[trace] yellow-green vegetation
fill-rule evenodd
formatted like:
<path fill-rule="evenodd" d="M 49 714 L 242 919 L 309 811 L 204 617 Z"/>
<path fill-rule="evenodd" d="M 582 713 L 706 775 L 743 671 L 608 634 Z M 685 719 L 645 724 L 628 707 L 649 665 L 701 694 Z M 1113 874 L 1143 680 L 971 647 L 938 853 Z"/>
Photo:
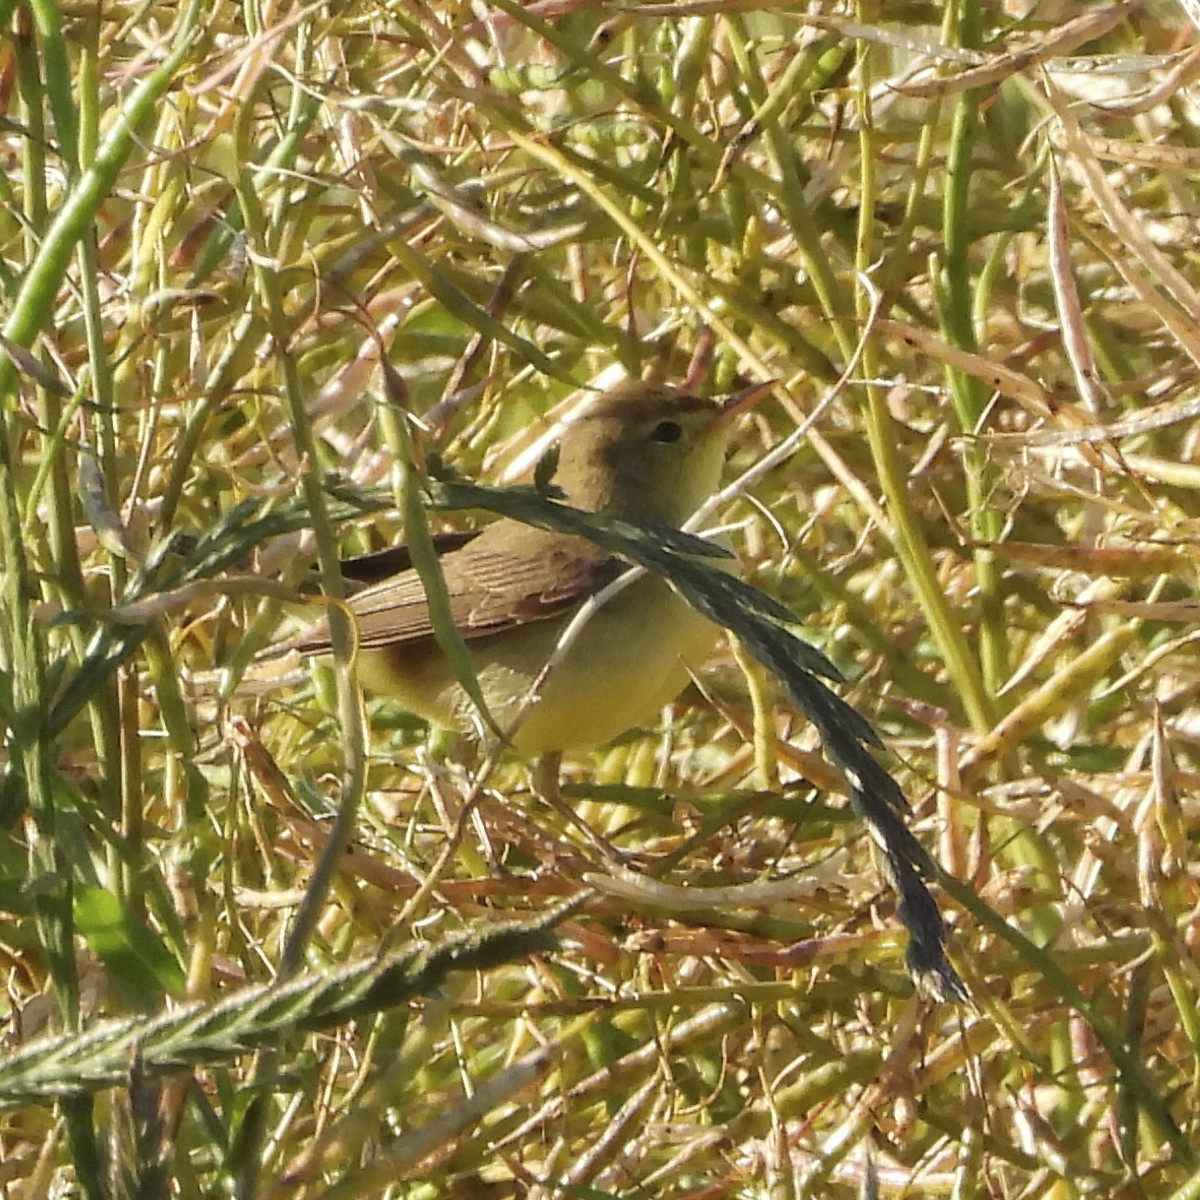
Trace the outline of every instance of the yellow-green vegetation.
<path fill-rule="evenodd" d="M 273 3 L 0 1 L 0 958 L 9 1002 L 0 1063 L 0 1196 L 360 1198 L 653 1197 L 1200 1197 L 1194 621 L 1200 291 L 1194 285 L 1197 15 L 1174 3 L 809 3 Z M 836 688 L 882 735 L 882 762 L 907 796 L 970 1002 L 941 1001 L 913 986 L 900 907 L 840 769 L 754 647 L 726 648 L 654 728 L 563 765 L 560 797 L 497 748 L 438 745 L 417 721 L 359 693 L 338 559 L 407 540 L 428 565 L 433 535 L 463 521 L 449 476 L 528 482 L 553 419 L 587 389 L 645 374 L 720 394 L 757 379 L 781 384 L 738 428 L 726 477 L 750 474 L 720 507 L 754 586 L 783 603 L 847 681 Z M 327 613 L 334 664 L 267 680 L 260 649 Z"/>

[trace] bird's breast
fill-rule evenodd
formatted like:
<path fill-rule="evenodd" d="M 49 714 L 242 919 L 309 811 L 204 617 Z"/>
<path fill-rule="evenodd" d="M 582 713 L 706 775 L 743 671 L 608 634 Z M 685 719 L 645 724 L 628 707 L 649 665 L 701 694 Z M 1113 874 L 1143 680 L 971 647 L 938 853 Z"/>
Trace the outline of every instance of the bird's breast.
<path fill-rule="evenodd" d="M 489 711 L 502 730 L 517 724 L 512 744 L 524 754 L 591 748 L 608 742 L 630 727 L 650 722 L 686 686 L 689 670 L 701 667 L 716 641 L 720 630 L 689 607 L 658 577 L 646 577 L 638 580 L 593 613 L 534 695 L 534 686 L 574 614 L 535 622 L 469 641 L 468 646 Z M 407 709 L 442 727 L 477 728 L 473 706 L 431 637 L 418 642 L 374 648 L 360 655 L 360 678 L 367 689 L 391 696 Z"/>

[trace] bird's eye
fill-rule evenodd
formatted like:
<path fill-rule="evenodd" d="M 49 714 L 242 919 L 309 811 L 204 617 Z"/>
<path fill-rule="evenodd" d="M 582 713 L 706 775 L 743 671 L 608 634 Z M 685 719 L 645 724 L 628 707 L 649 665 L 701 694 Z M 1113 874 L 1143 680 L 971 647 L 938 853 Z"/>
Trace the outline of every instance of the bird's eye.
<path fill-rule="evenodd" d="M 674 421 L 665 420 L 658 423 L 653 430 L 651 435 L 654 441 L 664 443 L 672 443 L 678 441 L 682 434 L 682 427 Z"/>

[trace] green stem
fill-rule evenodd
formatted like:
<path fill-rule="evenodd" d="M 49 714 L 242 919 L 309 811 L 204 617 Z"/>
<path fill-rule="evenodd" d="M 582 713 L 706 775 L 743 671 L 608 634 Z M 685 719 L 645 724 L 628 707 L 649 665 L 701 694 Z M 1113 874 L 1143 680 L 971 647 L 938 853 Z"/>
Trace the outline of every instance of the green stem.
<path fill-rule="evenodd" d="M 325 594 L 337 602 L 345 598 L 336 539 L 322 490 L 320 460 L 305 402 L 305 390 L 291 346 L 290 325 L 285 311 L 281 282 L 274 264 L 278 241 L 270 235 L 251 166 L 254 104 L 248 96 L 242 105 L 236 127 L 237 159 L 241 166 L 235 187 L 252 252 L 257 290 L 267 316 L 267 324 L 284 377 L 284 393 L 298 457 L 305 466 L 299 481 L 311 522 Z M 336 603 L 329 608 L 329 623 L 336 684 L 338 717 L 345 748 L 341 802 L 281 955 L 276 981 L 281 985 L 296 975 L 354 831 L 365 788 L 367 739 L 361 694 L 354 665 L 355 631 L 345 606 Z M 233 1172 L 236 1196 L 256 1195 L 266 1123 L 265 1094 L 249 1106 L 237 1136 L 242 1152 Z M 272 1048 L 257 1059 L 253 1079 L 269 1078 L 275 1070 L 276 1055 Z"/>
<path fill-rule="evenodd" d="M 203 0 L 190 0 L 178 26 L 169 39 L 174 48 L 160 66 L 149 74 L 130 96 L 97 151 L 96 158 L 83 173 L 58 212 L 26 274 L 11 313 L 3 329 L 4 336 L 22 348 L 29 348 L 48 320 L 74 251 L 94 220 L 102 203 L 108 198 L 127 159 L 137 143 L 137 132 L 176 78 L 193 47 Z M 0 356 L 0 404 L 12 394 L 17 382 L 17 368 L 10 356 Z"/>
<path fill-rule="evenodd" d="M 850 317 L 850 302 L 821 242 L 817 223 L 804 203 L 805 173 L 793 139 L 780 124 L 778 111 L 773 111 L 760 84 L 761 74 L 754 64 L 737 18 L 729 18 L 728 33 L 731 49 L 763 117 L 767 142 L 781 182 L 778 198 L 823 311 L 833 330 L 842 356 L 847 360 L 853 355 L 856 341 Z"/>
<path fill-rule="evenodd" d="M 141 835 L 140 788 L 136 787 L 140 772 L 140 739 L 136 715 L 137 702 L 136 677 L 124 670 L 98 692 L 95 703 L 106 814 L 120 817 L 120 831 L 136 855 Z M 120 477 L 118 414 L 112 368 L 105 342 L 99 285 L 100 272 L 94 225 L 89 225 L 78 245 L 80 288 L 91 379 L 92 428 L 104 485 L 103 503 L 115 514 L 121 508 L 118 481 Z M 106 867 L 110 886 L 122 900 L 133 900 L 132 915 L 141 914 L 134 873 L 110 842 Z M 109 599 L 114 605 L 126 591 L 129 573 L 123 556 L 108 551 Z M 85 45 L 80 72 L 80 94 L 99 89 L 96 67 L 99 45 Z M 94 148 L 97 134 L 95 104 L 90 102 L 84 110 L 88 116 L 83 135 L 85 144 Z M 98 37 L 98 23 L 93 19 L 85 23 L 89 33 Z"/>
<path fill-rule="evenodd" d="M 253 104 L 243 104 L 236 129 L 240 161 L 244 164 L 235 186 L 254 253 L 256 286 L 267 313 L 267 323 L 284 376 L 284 393 L 298 457 L 305 466 L 299 481 L 312 524 L 324 591 L 333 600 L 345 599 L 336 536 L 328 514 L 322 483 L 321 461 L 305 403 L 305 390 L 291 346 L 290 325 L 285 311 L 280 278 L 274 267 L 275 246 L 266 223 L 254 174 L 250 167 Z M 282 955 L 278 973 L 281 980 L 292 976 L 302 963 L 304 951 L 355 826 L 357 810 L 365 787 L 366 734 L 361 698 L 353 663 L 355 636 L 352 621 L 344 607 L 334 603 L 328 614 L 337 685 L 339 723 L 346 751 L 341 804 Z"/>
<path fill-rule="evenodd" d="M 994 708 L 958 615 L 952 613 L 940 584 L 937 571 L 918 518 L 909 502 L 906 475 L 897 452 L 898 441 L 883 391 L 879 387 L 867 385 L 864 418 L 873 459 L 892 525 L 892 538 L 973 729 L 985 734 L 994 725 Z M 865 275 L 876 258 L 872 236 L 876 198 L 875 169 L 877 154 L 869 97 L 869 47 L 862 45 L 859 62 L 861 191 L 857 256 L 857 269 Z M 870 339 L 863 352 L 863 370 L 868 379 L 879 377 L 878 356 Z M 858 293 L 858 320 L 864 322 L 869 318 L 870 302 L 864 289 Z"/>
<path fill-rule="evenodd" d="M 29 0 L 29 6 L 34 19 L 40 45 L 39 49 L 44 68 L 46 94 L 56 127 L 59 152 L 66 166 L 68 177 L 74 179 L 79 173 L 79 121 L 71 89 L 72 75 L 62 31 L 59 5 L 50 0 Z M 94 22 L 96 13 L 88 19 Z"/>
<path fill-rule="evenodd" d="M 961 432 L 966 435 L 964 461 L 971 536 L 976 545 L 973 555 L 980 598 L 980 662 L 990 705 L 1009 675 L 1008 637 L 1004 611 L 1003 574 L 992 547 L 1003 534 L 1003 515 L 990 506 L 990 494 L 998 479 L 988 460 L 988 450 L 975 438 L 989 395 L 979 380 L 949 367 L 947 373 Z M 975 308 L 971 290 L 969 217 L 975 128 L 978 118 L 979 92 L 962 92 L 956 98 L 947 163 L 947 180 L 943 213 L 945 265 L 939 310 L 948 342 L 975 354 L 978 346 L 971 318 Z M 959 28 L 961 45 L 973 48 L 979 42 L 979 14 L 977 0 L 961 0 Z"/>

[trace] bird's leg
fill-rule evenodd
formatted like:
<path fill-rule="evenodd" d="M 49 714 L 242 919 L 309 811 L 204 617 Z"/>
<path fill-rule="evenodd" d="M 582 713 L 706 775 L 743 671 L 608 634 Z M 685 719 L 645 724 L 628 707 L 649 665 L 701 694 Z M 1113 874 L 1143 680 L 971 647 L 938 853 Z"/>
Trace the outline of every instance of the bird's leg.
<path fill-rule="evenodd" d="M 589 844 L 607 860 L 621 863 L 625 856 L 606 839 L 598 833 L 572 809 L 561 793 L 560 778 L 562 755 L 560 751 L 552 751 L 538 757 L 530 768 L 531 787 L 534 794 L 551 808 L 562 816 L 565 821 L 580 832 Z"/>
<path fill-rule="evenodd" d="M 551 751 L 537 757 L 531 766 L 530 773 L 531 788 L 534 794 L 555 809 L 561 811 L 564 805 L 560 785 L 560 775 L 562 759 L 562 751 Z"/>

